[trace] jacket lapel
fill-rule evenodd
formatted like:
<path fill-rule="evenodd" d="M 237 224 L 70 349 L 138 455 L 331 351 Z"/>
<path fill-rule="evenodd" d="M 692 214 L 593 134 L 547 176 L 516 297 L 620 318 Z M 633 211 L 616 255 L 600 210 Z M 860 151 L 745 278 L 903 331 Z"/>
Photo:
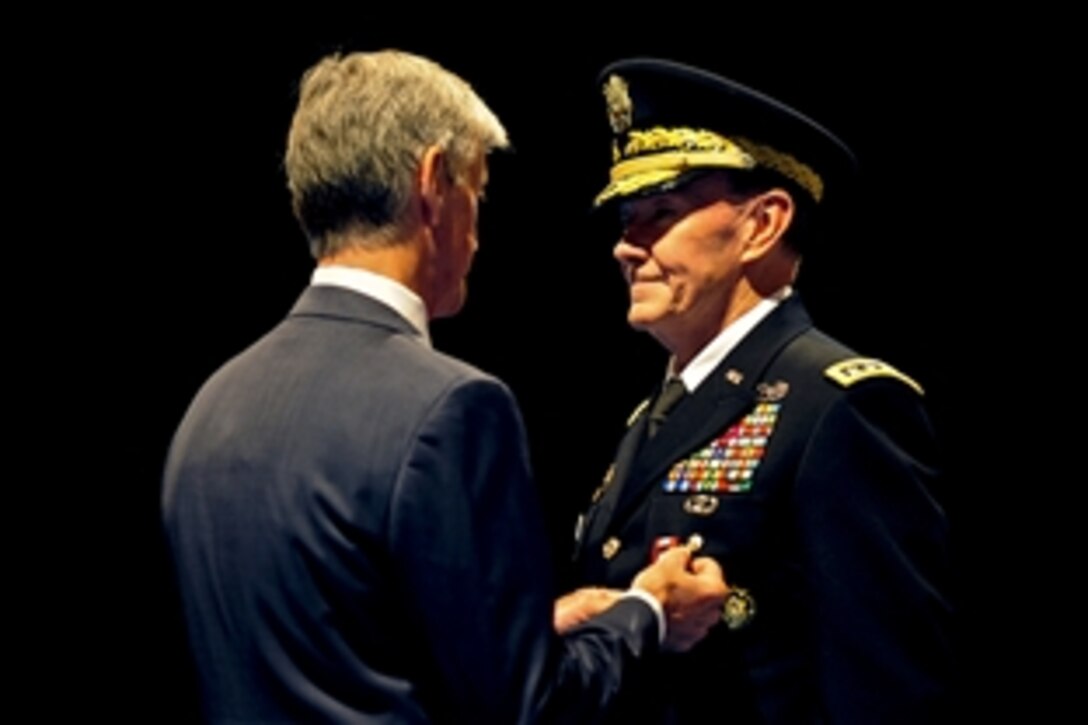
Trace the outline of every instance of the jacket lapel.
<path fill-rule="evenodd" d="M 582 542 L 595 542 L 603 538 L 605 530 L 619 501 L 623 487 L 621 483 L 629 478 L 630 473 L 646 435 L 648 418 L 644 409 L 637 419 L 627 430 L 619 446 L 613 465 L 609 482 L 605 484 L 599 502 L 590 508 L 586 525 L 585 535 L 581 537 Z"/>

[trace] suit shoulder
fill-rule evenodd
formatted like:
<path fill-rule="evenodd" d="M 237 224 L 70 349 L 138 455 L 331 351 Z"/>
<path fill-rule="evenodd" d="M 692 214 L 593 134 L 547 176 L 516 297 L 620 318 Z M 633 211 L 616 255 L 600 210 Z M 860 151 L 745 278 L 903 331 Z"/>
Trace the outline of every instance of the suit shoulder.
<path fill-rule="evenodd" d="M 374 354 L 374 361 L 384 372 L 385 376 L 395 381 L 394 387 L 413 389 L 421 398 L 433 398 L 451 390 L 466 386 L 499 387 L 505 389 L 505 385 L 497 378 L 466 362 L 422 344 L 418 339 L 408 336 L 395 336 L 390 338 L 382 351 Z"/>
<path fill-rule="evenodd" d="M 415 395 L 437 409 L 453 407 L 484 405 L 516 407 L 515 397 L 510 389 L 501 379 L 459 359 L 413 342 L 408 342 L 414 349 L 405 352 L 396 364 L 404 385 L 414 390 Z"/>
<path fill-rule="evenodd" d="M 435 351 L 432 361 L 437 373 L 442 376 L 446 383 L 445 387 L 449 389 L 465 389 L 478 392 L 489 391 L 512 397 L 509 387 L 501 379 L 470 364 L 457 358 Z"/>
<path fill-rule="evenodd" d="M 490 375 L 470 364 L 447 354 L 419 344 L 417 340 L 410 338 L 402 338 L 397 340 L 403 348 L 402 353 L 406 361 L 411 360 L 410 364 L 424 369 L 437 379 L 445 382 L 468 381 L 494 379 Z"/>

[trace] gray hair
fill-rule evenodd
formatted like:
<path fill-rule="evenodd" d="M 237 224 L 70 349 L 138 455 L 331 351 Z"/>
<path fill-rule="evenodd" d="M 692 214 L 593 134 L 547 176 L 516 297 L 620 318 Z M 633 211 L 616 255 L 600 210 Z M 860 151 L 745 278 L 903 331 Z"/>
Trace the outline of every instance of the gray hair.
<path fill-rule="evenodd" d="M 318 259 L 347 247 L 349 235 L 360 232 L 379 245 L 397 240 L 424 150 L 435 144 L 445 148 L 450 176 L 461 179 L 477 155 L 508 146 L 507 133 L 498 119 L 464 80 L 426 58 L 395 50 L 370 53 L 334 54 L 321 60 L 304 74 L 300 86 L 298 104 L 288 136 L 285 164 L 293 211 L 309 240 L 312 254 Z"/>

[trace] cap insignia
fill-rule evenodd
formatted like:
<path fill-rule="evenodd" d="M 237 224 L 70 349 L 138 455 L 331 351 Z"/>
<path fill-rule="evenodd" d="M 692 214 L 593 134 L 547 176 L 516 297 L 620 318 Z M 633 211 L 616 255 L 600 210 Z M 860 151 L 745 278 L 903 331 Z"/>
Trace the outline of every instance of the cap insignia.
<path fill-rule="evenodd" d="M 602 88 L 605 97 L 610 125 L 614 133 L 622 133 L 630 128 L 632 124 L 633 106 L 630 96 L 627 83 L 620 77 L 612 74 Z"/>

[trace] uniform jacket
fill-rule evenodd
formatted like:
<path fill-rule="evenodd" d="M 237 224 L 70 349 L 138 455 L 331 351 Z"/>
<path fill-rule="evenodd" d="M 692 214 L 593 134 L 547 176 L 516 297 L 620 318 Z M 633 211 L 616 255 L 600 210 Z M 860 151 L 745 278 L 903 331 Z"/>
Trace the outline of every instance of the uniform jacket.
<path fill-rule="evenodd" d="M 427 347 L 395 311 L 352 290 L 309 287 L 284 322 L 217 372 L 199 392 L 176 433 L 164 473 L 163 514 L 208 719 L 217 722 L 511 723 L 537 719 L 591 717 L 610 701 L 626 669 L 658 647 L 655 617 L 646 603 L 627 599 L 566 639 L 552 634 L 553 587 L 547 543 L 528 467 L 523 426 L 511 394 L 499 381 Z"/>
<path fill-rule="evenodd" d="M 913 382 L 875 361 L 858 361 L 855 353 L 815 329 L 796 294 L 760 322 L 701 385 L 678 403 L 654 438 L 646 439 L 646 409 L 634 414 L 613 465 L 586 516 L 576 554 L 579 583 L 619 586 L 651 559 L 655 545 L 702 536 L 702 553 L 717 558 L 730 585 L 748 590 L 756 611 L 745 626 L 732 630 L 721 624 L 689 653 L 662 659 L 644 684 L 630 690 L 621 722 L 706 722 L 706 708 L 728 723 L 943 723 L 949 712 L 952 669 L 949 627 L 947 525 L 932 492 L 938 475 L 934 437 Z"/>

